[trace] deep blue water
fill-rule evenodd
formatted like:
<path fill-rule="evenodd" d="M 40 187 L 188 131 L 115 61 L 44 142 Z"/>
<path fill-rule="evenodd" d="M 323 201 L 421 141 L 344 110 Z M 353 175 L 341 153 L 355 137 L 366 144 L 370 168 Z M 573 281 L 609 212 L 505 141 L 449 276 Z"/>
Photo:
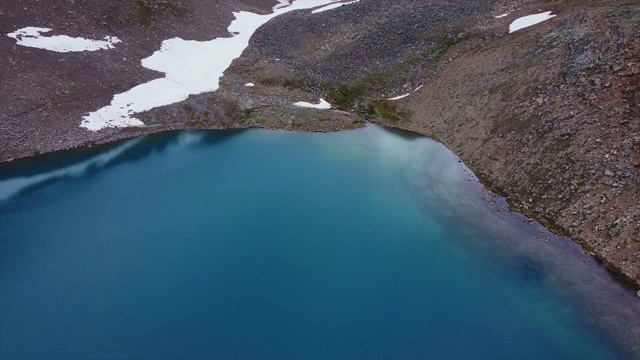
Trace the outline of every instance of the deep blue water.
<path fill-rule="evenodd" d="M 603 268 L 569 240 L 553 236 L 536 224 L 525 224 L 522 216 L 505 211 L 505 201 L 487 192 L 457 158 L 436 141 L 388 132 L 373 126 L 362 130 L 330 134 L 305 134 L 256 130 L 239 132 L 184 132 L 151 136 L 97 149 L 62 153 L 0 168 L 0 358 L 200 358 L 279 359 L 318 358 L 425 359 L 609 359 L 638 357 L 640 306 L 634 295 L 614 282 Z"/>

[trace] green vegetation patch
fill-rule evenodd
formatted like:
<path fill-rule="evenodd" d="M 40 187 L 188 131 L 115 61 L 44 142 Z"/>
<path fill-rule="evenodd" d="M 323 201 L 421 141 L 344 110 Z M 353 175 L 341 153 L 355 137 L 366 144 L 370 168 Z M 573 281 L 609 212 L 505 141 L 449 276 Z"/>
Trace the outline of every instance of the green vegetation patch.
<path fill-rule="evenodd" d="M 369 74 L 357 81 L 348 84 L 342 83 L 324 83 L 320 85 L 325 92 L 327 100 L 336 107 L 342 110 L 355 110 L 367 115 L 378 115 L 383 118 L 400 120 L 408 117 L 406 113 L 401 115 L 395 111 L 395 106 L 389 105 L 383 100 L 377 100 L 382 95 L 386 94 L 392 89 L 398 89 L 409 82 L 415 74 L 430 74 L 439 68 L 449 51 L 456 45 L 470 39 L 475 36 L 456 37 L 445 35 L 434 39 L 432 46 L 420 54 L 383 73 L 375 73 Z"/>
<path fill-rule="evenodd" d="M 205 109 L 200 111 L 191 105 L 185 104 L 182 108 L 188 120 L 185 123 L 186 126 L 192 128 L 201 128 L 206 126 L 210 121 L 211 116 L 209 111 Z"/>
<path fill-rule="evenodd" d="M 396 104 L 392 101 L 388 100 L 382 100 L 374 102 L 370 105 L 371 110 L 370 112 L 377 114 L 381 118 L 389 121 L 393 123 L 402 122 L 409 122 L 411 115 L 408 111 L 399 111 Z"/>
<path fill-rule="evenodd" d="M 187 8 L 170 0 L 136 0 L 131 3 L 131 9 L 128 20 L 130 24 L 147 27 L 152 26 L 156 18 L 165 15 L 182 16 L 188 13 Z"/>
<path fill-rule="evenodd" d="M 326 83 L 322 85 L 323 90 L 327 92 L 327 100 L 334 106 L 341 109 L 346 110 L 353 108 L 362 99 L 365 94 L 364 89 L 360 86 L 350 86 L 346 84 L 332 84 Z"/>
<path fill-rule="evenodd" d="M 345 84 L 341 83 L 337 84 L 325 83 L 321 85 L 322 89 L 327 93 L 327 100 L 336 107 L 343 110 L 360 110 L 368 108 L 368 100 L 373 99 L 379 94 L 388 91 L 388 89 L 394 88 L 407 81 L 406 77 L 398 67 L 389 72 L 385 73 L 376 73 L 367 75 L 361 80 L 352 84 Z"/>
<path fill-rule="evenodd" d="M 263 85 L 275 87 L 282 87 L 293 90 L 296 89 L 300 89 L 304 90 L 310 88 L 311 85 L 310 82 L 301 78 L 293 77 L 267 77 L 258 79 L 257 82 Z"/>

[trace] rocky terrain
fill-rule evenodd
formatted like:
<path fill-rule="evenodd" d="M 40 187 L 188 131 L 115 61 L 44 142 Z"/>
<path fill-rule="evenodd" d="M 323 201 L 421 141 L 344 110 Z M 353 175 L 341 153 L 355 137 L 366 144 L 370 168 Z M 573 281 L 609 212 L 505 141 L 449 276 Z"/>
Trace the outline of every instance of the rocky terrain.
<path fill-rule="evenodd" d="M 437 137 L 462 157 L 487 184 L 510 199 L 512 205 L 559 232 L 570 236 L 603 261 L 613 265 L 637 284 L 640 279 L 640 5 L 605 5 L 600 3 L 578 7 L 557 5 L 554 9 L 558 18 L 514 36 L 506 36 L 462 55 L 424 87 L 419 96 L 409 99 L 398 108 L 413 112 L 408 128 Z"/>
<path fill-rule="evenodd" d="M 446 2 L 415 2 L 371 1 L 366 3 L 350 5 L 333 16 L 284 17 L 263 28 L 255 37 L 255 43 L 230 72 L 230 76 L 247 73 L 260 84 L 270 80 L 262 74 L 272 72 L 291 79 L 284 87 L 303 88 L 327 98 L 334 105 L 353 112 L 370 121 L 419 133 L 438 139 L 459 155 L 489 187 L 508 198 L 513 206 L 559 233 L 570 236 L 614 270 L 619 279 L 634 288 L 640 279 L 640 5 L 617 2 L 577 2 L 552 4 L 485 2 L 472 6 Z M 557 16 L 550 21 L 510 34 L 506 30 L 512 20 L 537 11 L 553 11 Z M 392 96 L 411 92 L 422 85 L 416 93 L 399 101 L 384 100 Z M 303 32 L 290 36 L 298 18 L 306 24 Z M 264 63 L 265 58 L 279 58 L 287 64 Z M 277 46 L 289 37 L 292 48 Z M 503 19 L 494 17 L 510 11 Z"/>
<path fill-rule="evenodd" d="M 137 0 L 83 1 L 67 0 L 51 2 L 35 0 L 5 0 L 0 5 L 0 77 L 2 81 L 0 91 L 0 161 L 79 146 L 83 144 L 103 142 L 130 136 L 120 130 L 106 130 L 100 133 L 92 133 L 80 128 L 78 121 L 85 114 L 109 104 L 113 95 L 160 76 L 157 72 L 142 67 L 140 61 L 159 49 L 163 40 L 175 37 L 197 40 L 208 40 L 214 37 L 228 35 L 226 29 L 233 18 L 232 11 L 245 11 L 269 13 L 277 1 L 247 0 L 208 1 L 188 0 L 175 1 L 155 0 Z M 106 51 L 71 53 L 59 53 L 21 46 L 6 34 L 28 26 L 53 28 L 51 35 L 65 35 L 97 39 L 116 35 L 122 42 L 113 49 Z"/>
<path fill-rule="evenodd" d="M 326 12 L 295 11 L 275 18 L 255 32 L 250 45 L 226 72 L 218 92 L 192 96 L 186 101 L 142 114 L 141 119 L 154 128 L 110 129 L 92 133 L 78 127 L 82 115 L 107 104 L 113 95 L 159 75 L 140 66 L 140 59 L 157 50 L 161 41 L 173 36 L 201 40 L 224 35 L 234 9 L 268 13 L 277 1 L 156 1 L 59 2 L 52 9 L 35 1 L 8 0 L 10 4 L 0 6 L 0 29 L 4 34 L 25 26 L 47 26 L 71 35 L 99 38 L 109 35 L 121 37 L 123 45 L 107 52 L 61 55 L 18 46 L 9 37 L 0 37 L 0 75 L 4 80 L 0 93 L 0 157 L 5 160 L 169 129 L 194 128 L 238 128 L 257 127 L 311 131 L 329 131 L 360 127 L 367 121 L 431 136 L 447 145 L 493 190 L 505 196 L 515 208 L 557 232 L 572 237 L 612 269 L 621 281 L 638 291 L 640 269 L 640 4 L 621 1 L 524 1 L 365 0 Z M 553 11 L 555 18 L 510 34 L 508 25 L 518 17 L 544 11 Z M 306 109 L 291 106 L 296 101 L 317 102 L 321 96 L 341 111 Z M 419 89 L 398 102 L 386 99 Z"/>

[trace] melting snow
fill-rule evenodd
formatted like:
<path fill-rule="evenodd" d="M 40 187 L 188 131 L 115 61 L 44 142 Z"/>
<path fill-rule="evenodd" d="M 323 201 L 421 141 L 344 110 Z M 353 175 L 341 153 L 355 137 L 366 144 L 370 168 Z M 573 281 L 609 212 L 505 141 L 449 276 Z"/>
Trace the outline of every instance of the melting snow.
<path fill-rule="evenodd" d="M 341 7 L 342 6 L 359 2 L 361 0 L 353 0 L 353 1 L 338 3 L 334 3 L 323 7 L 312 11 L 313 14 L 318 13 L 330 10 Z"/>
<path fill-rule="evenodd" d="M 159 107 L 179 102 L 186 99 L 191 95 L 214 91 L 219 88 L 219 81 L 225 71 L 235 59 L 239 57 L 248 45 L 251 37 L 256 30 L 271 19 L 290 11 L 313 8 L 334 2 L 338 0 L 296 0 L 286 1 L 281 0 L 271 14 L 263 15 L 247 12 L 235 12 L 235 19 L 228 28 L 229 33 L 234 36 L 226 38 L 218 38 L 208 41 L 195 41 L 176 38 L 165 40 L 162 44 L 161 49 L 141 62 L 144 67 L 165 73 L 164 77 L 137 86 L 123 93 L 115 95 L 110 105 L 89 114 L 84 117 L 80 126 L 93 132 L 108 127 L 120 127 L 139 126 L 144 124 L 132 115 Z"/>
<path fill-rule="evenodd" d="M 94 40 L 76 37 L 76 38 L 64 35 L 44 36 L 42 35 L 53 30 L 49 28 L 31 27 L 25 27 L 7 35 L 17 40 L 17 44 L 23 46 L 43 49 L 58 52 L 73 52 L 94 51 L 114 48 L 114 45 L 121 42 L 117 37 L 111 37 L 107 36 L 104 40 Z"/>
<path fill-rule="evenodd" d="M 390 98 L 387 100 L 399 100 L 407 97 L 411 95 L 411 93 L 407 93 L 407 94 L 402 95 Z"/>
<path fill-rule="evenodd" d="M 511 23 L 509 29 L 509 33 L 511 33 L 524 28 L 537 24 L 552 18 L 557 15 L 551 15 L 551 11 L 547 11 L 547 12 L 525 16 L 517 19 Z"/>
<path fill-rule="evenodd" d="M 276 10 L 282 8 L 287 7 L 291 5 L 291 0 L 277 0 L 280 2 L 272 9 Z"/>
<path fill-rule="evenodd" d="M 295 106 L 308 108 L 323 109 L 331 109 L 332 107 L 330 103 L 321 98 L 318 104 L 314 104 L 307 102 L 298 102 L 294 103 Z"/>
<path fill-rule="evenodd" d="M 402 99 L 407 97 L 421 89 L 423 86 L 424 85 L 420 85 L 414 90 L 410 93 L 409 93 L 402 95 L 390 98 L 387 100 L 391 100 L 394 101 Z"/>

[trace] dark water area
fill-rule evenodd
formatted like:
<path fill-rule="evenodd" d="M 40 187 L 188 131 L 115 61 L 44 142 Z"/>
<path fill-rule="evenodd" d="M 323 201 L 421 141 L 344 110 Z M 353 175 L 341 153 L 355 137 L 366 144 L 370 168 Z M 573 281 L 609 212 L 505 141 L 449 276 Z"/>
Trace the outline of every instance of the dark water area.
<path fill-rule="evenodd" d="M 620 285 L 575 243 L 552 234 L 518 214 L 509 212 L 504 200 L 486 191 L 474 175 L 446 148 L 433 140 L 389 132 L 372 125 L 362 130 L 328 134 L 307 134 L 258 130 L 235 132 L 184 132 L 155 135 L 94 149 L 62 153 L 0 167 L 0 359 L 41 358 L 257 359 L 262 358 L 481 359 L 640 359 L 640 299 Z"/>

